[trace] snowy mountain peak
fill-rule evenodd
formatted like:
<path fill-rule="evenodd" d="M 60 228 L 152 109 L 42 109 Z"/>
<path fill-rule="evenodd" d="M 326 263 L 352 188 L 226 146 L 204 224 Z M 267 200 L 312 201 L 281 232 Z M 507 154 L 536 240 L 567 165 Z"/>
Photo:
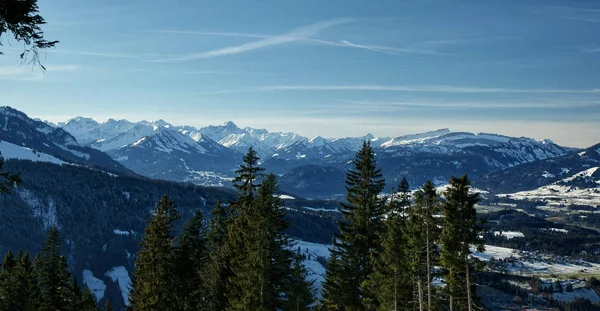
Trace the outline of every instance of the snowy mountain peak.
<path fill-rule="evenodd" d="M 228 122 L 223 123 L 223 126 L 228 129 L 239 129 L 235 123 L 231 121 L 226 121 Z"/>
<path fill-rule="evenodd" d="M 383 147 L 388 147 L 418 143 L 422 143 L 427 140 L 451 133 L 448 128 L 438 129 L 438 130 L 421 133 L 416 134 L 412 134 L 396 137 L 386 142 L 381 145 Z"/>
<path fill-rule="evenodd" d="M 91 118 L 79 116 L 75 117 L 68 120 L 64 123 L 66 125 L 70 123 L 73 124 L 87 125 L 94 126 L 98 126 L 99 124 L 98 122 Z"/>
<path fill-rule="evenodd" d="M 309 140 L 309 143 L 313 145 L 314 146 L 322 146 L 330 142 L 330 141 L 320 136 L 315 136 Z"/>
<path fill-rule="evenodd" d="M 173 126 L 171 124 L 167 122 L 162 119 L 158 119 L 160 120 L 151 121 L 151 124 L 157 127 L 170 128 Z"/>

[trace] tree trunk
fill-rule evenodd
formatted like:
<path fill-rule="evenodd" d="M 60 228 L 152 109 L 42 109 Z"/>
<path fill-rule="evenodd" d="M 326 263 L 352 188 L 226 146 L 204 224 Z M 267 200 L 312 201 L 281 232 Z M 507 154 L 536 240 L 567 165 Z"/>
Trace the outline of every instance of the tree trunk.
<path fill-rule="evenodd" d="M 419 311 L 424 311 L 423 291 L 421 281 L 419 278 L 418 283 L 418 293 Z"/>
<path fill-rule="evenodd" d="M 450 292 L 449 301 L 449 310 L 452 311 L 454 310 L 454 302 L 452 290 L 451 288 L 448 288 Z M 453 270 L 451 267 L 448 275 L 453 276 Z M 449 283 L 448 286 L 450 285 Z"/>
<path fill-rule="evenodd" d="M 398 305 L 397 307 L 398 297 L 397 298 L 398 291 L 397 287 L 398 283 L 398 275 L 397 272 L 394 281 L 394 310 L 392 311 L 398 311 Z"/>
<path fill-rule="evenodd" d="M 431 249 L 430 244 L 430 238 L 429 221 L 427 221 L 426 224 L 426 231 L 427 259 L 427 296 L 428 294 L 427 301 L 427 310 L 430 311 L 431 309 L 431 292 L 432 288 L 431 283 L 431 264 L 430 253 Z"/>
<path fill-rule="evenodd" d="M 465 256 L 466 268 L 466 279 L 467 295 L 468 311 L 472 311 L 472 300 L 471 293 L 470 274 L 470 270 L 468 258 L 468 251 Z"/>

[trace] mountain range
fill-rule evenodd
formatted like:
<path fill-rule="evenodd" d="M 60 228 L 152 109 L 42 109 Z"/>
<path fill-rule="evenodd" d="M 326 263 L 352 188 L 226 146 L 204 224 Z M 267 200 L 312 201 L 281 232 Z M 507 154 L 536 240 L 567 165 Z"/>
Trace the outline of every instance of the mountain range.
<path fill-rule="evenodd" d="M 393 137 L 376 137 L 370 134 L 360 137 L 326 138 L 319 136 L 310 138 L 289 132 L 270 132 L 266 129 L 240 128 L 230 121 L 223 124 L 198 128 L 191 126 L 175 126 L 163 120 L 135 122 L 111 119 L 103 123 L 84 117 L 78 117 L 56 124 L 31 119 L 21 112 L 9 107 L 1 107 L 0 112 L 0 139 L 16 145 L 26 147 L 74 162 L 85 160 L 87 164 L 103 166 L 106 170 L 133 173 L 156 179 L 193 183 L 199 185 L 228 187 L 241 158 L 250 146 L 260 155 L 262 166 L 280 176 L 281 190 L 308 198 L 341 198 L 345 192 L 343 178 L 355 154 L 366 140 L 371 143 L 376 153 L 378 163 L 389 187 L 395 187 L 404 176 L 414 189 L 430 178 L 437 184 L 444 184 L 450 175 L 468 174 L 473 181 L 488 175 L 525 164 L 545 161 L 575 153 L 581 150 L 558 145 L 547 139 L 540 141 L 524 137 L 512 137 L 489 133 L 453 132 L 447 129 Z"/>

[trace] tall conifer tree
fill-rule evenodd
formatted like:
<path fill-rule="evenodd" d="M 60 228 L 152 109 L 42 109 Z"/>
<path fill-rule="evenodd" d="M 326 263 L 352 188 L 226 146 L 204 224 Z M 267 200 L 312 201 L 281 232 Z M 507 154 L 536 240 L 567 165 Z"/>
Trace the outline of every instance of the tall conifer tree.
<path fill-rule="evenodd" d="M 303 262 L 307 257 L 298 249 L 293 258 L 290 275 L 288 279 L 286 298 L 282 309 L 286 311 L 305 311 L 310 309 L 314 302 L 313 287 L 314 281 L 307 281 L 308 271 Z"/>
<path fill-rule="evenodd" d="M 72 310 L 75 297 L 71 281 L 71 273 L 68 269 L 66 258 L 61 254 L 60 249 L 62 244 L 58 229 L 56 227 L 52 227 L 45 245 L 43 247 L 39 257 L 35 264 L 37 278 L 37 282 L 39 287 L 39 311 L 63 311 Z"/>
<path fill-rule="evenodd" d="M 229 278 L 233 276 L 230 266 L 230 258 L 227 254 L 226 249 L 224 245 L 228 235 L 228 228 L 231 218 L 226 208 L 219 199 L 215 207 L 211 212 L 212 218 L 209 223 L 209 231 L 207 236 L 208 242 L 210 263 L 207 278 L 209 289 L 209 294 L 210 310 L 218 311 L 227 309 L 228 305 L 226 294 L 229 282 Z"/>
<path fill-rule="evenodd" d="M 399 193 L 395 195 L 393 189 L 387 212 L 387 217 L 385 221 L 385 230 L 381 238 L 382 249 L 381 253 L 374 261 L 374 270 L 367 281 L 368 289 L 376 298 L 378 303 L 377 310 L 391 310 L 395 311 L 407 309 L 412 298 L 412 290 L 407 257 L 405 229 L 405 212 L 410 204 L 410 199 L 408 189 L 408 182 L 403 178 L 399 187 Z"/>
<path fill-rule="evenodd" d="M 342 310 L 361 310 L 372 309 L 376 304 L 376 298 L 364 290 L 364 283 L 373 270 L 372 257 L 377 255 L 381 249 L 379 238 L 383 230 L 383 221 L 384 207 L 383 200 L 378 197 L 384 186 L 381 170 L 377 168 L 374 153 L 369 142 L 364 142 L 361 150 L 357 153 L 353 163 L 354 168 L 350 169 L 346 175 L 347 203 L 342 203 L 340 210 L 344 219 L 338 223 L 340 234 L 334 241 L 336 247 L 332 250 L 329 263 L 337 267 L 336 270 L 327 273 L 343 273 L 337 276 L 329 275 L 326 279 L 326 283 L 331 280 L 337 284 L 325 285 L 325 305 L 333 305 Z M 334 292 L 328 291 L 335 288 Z"/>
<path fill-rule="evenodd" d="M 177 310 L 177 304 L 172 293 L 173 288 L 175 288 L 174 279 L 176 273 L 174 255 L 174 249 L 173 222 L 179 218 L 174 204 L 164 195 L 157 204 L 155 213 L 150 219 L 148 225 L 145 229 L 135 265 L 136 269 L 134 273 L 134 282 L 130 299 L 132 309 L 136 311 L 150 311 Z"/>
<path fill-rule="evenodd" d="M 197 310 L 208 310 L 208 285 L 206 281 L 209 259 L 206 232 L 206 225 L 201 211 L 197 210 L 194 215 L 185 225 L 181 234 L 177 239 L 176 254 L 175 258 L 176 264 L 176 270 L 174 284 L 175 287 L 173 293 L 178 306 L 178 310 L 186 311 Z"/>
<path fill-rule="evenodd" d="M 475 244 L 479 251 L 483 251 L 483 240 L 478 237 L 481 232 L 476 214 L 475 205 L 479 200 L 479 193 L 469 193 L 470 183 L 465 174 L 459 178 L 450 177 L 449 186 L 444 195 L 446 199 L 442 206 L 444 220 L 441 238 L 441 258 L 442 266 L 448 270 L 446 277 L 446 291 L 449 297 L 449 310 L 472 310 L 475 302 L 473 275 L 474 267 L 468 256 L 471 254 L 470 245 Z"/>

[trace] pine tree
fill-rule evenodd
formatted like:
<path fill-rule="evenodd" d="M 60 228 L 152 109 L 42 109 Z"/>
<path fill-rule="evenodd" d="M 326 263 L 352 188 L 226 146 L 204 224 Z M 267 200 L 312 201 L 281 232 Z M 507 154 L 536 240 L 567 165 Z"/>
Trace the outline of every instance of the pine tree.
<path fill-rule="evenodd" d="M 113 311 L 111 304 L 109 300 L 106 300 L 105 307 L 104 305 L 104 310 L 102 311 Z"/>
<path fill-rule="evenodd" d="M 206 234 L 206 225 L 201 211 L 197 210 L 194 215 L 185 225 L 181 234 L 177 240 L 176 254 L 175 258 L 176 262 L 176 271 L 174 283 L 176 287 L 173 292 L 176 301 L 178 305 L 178 310 L 186 311 L 195 310 L 208 310 L 208 287 L 205 280 L 207 273 L 209 259 L 208 256 L 208 248 Z"/>
<path fill-rule="evenodd" d="M 264 169 L 258 166 L 258 162 L 259 158 L 251 146 L 247 153 L 243 158 L 243 161 L 236 173 L 237 174 L 233 181 L 233 186 L 238 192 L 237 204 L 231 206 L 240 208 L 249 207 L 254 198 L 256 191 L 260 185 L 258 181 L 261 177 L 262 173 Z"/>
<path fill-rule="evenodd" d="M 174 277 L 176 271 L 174 261 L 174 249 L 173 222 L 179 218 L 174 204 L 164 195 L 157 204 L 155 213 L 149 221 L 148 225 L 145 229 L 135 265 L 136 269 L 134 273 L 134 282 L 130 296 L 130 303 L 133 310 L 139 311 L 177 310 L 177 304 L 171 292 L 175 288 Z"/>
<path fill-rule="evenodd" d="M 439 207 L 440 198 L 436 191 L 434 184 L 430 181 L 427 181 L 420 190 L 415 193 L 415 200 L 414 208 L 418 210 L 421 216 L 422 224 L 424 225 L 425 262 L 426 268 L 427 306 L 427 310 L 432 310 L 433 304 L 432 297 L 433 299 L 432 284 L 433 278 L 432 273 L 432 269 L 439 261 L 439 252 L 436 243 L 439 239 L 440 232 L 438 228 L 439 223 L 436 217 L 440 212 L 440 205 Z"/>
<path fill-rule="evenodd" d="M 256 196 L 252 196 L 252 201 L 247 201 L 245 196 L 241 196 L 242 204 L 250 202 L 250 206 L 242 206 L 239 215 L 235 216 L 229 232 L 227 243 L 232 255 L 231 267 L 234 275 L 231 279 L 228 298 L 231 310 L 272 310 L 281 308 L 283 301 L 282 293 L 286 293 L 286 280 L 290 277 L 292 252 L 289 250 L 290 240 L 284 233 L 288 226 L 281 201 L 277 195 L 278 189 L 275 175 L 269 173 L 263 181 Z"/>
<path fill-rule="evenodd" d="M 227 255 L 226 249 L 224 245 L 228 235 L 228 228 L 230 221 L 230 215 L 219 199 L 215 207 L 211 212 L 212 218 L 209 224 L 209 231 L 207 235 L 210 262 L 207 278 L 209 289 L 209 298 L 210 310 L 218 311 L 227 309 L 228 305 L 228 301 L 226 296 L 226 292 L 229 285 L 229 278 L 234 275 L 230 268 L 230 259 Z"/>
<path fill-rule="evenodd" d="M 400 183 L 398 189 L 398 198 L 397 202 L 398 208 L 398 212 L 403 216 L 403 220 L 406 221 L 407 217 L 410 207 L 410 196 L 411 196 L 409 188 L 409 184 L 406 178 L 403 178 Z"/>
<path fill-rule="evenodd" d="M 29 253 L 19 253 L 16 259 L 11 259 L 13 253 L 9 252 L 6 257 L 2 266 L 4 270 L 0 275 L 0 311 L 18 310 L 30 311 L 37 310 L 36 302 L 37 292 L 37 285 L 35 281 L 35 276 Z"/>
<path fill-rule="evenodd" d="M 354 169 L 350 169 L 346 175 L 347 203 L 342 203 L 340 208 L 343 218 L 338 224 L 340 233 L 334 241 L 335 247 L 330 256 L 329 264 L 336 266 L 336 271 L 328 272 L 329 276 L 326 280 L 326 284 L 330 280 L 337 283 L 325 286 L 326 305 L 333 305 L 342 309 L 353 310 L 359 310 L 372 309 L 377 305 L 376 298 L 364 290 L 364 283 L 373 270 L 372 257 L 377 256 L 381 249 L 379 238 L 383 230 L 382 218 L 384 211 L 383 200 L 378 197 L 384 186 L 381 170 L 377 168 L 374 153 L 369 142 L 364 142 L 353 163 Z M 342 273 L 342 275 L 329 275 L 332 273 Z"/>
<path fill-rule="evenodd" d="M 2 171 L 2 167 L 4 163 L 4 159 L 0 156 L 0 195 L 4 193 L 8 193 L 13 187 L 15 184 L 19 184 L 23 182 L 22 181 L 19 175 L 20 174 L 13 174 L 9 172 L 6 172 Z"/>
<path fill-rule="evenodd" d="M 74 294 L 71 281 L 71 275 L 65 257 L 59 252 L 62 245 L 58 229 L 56 227 L 52 227 L 45 245 L 42 249 L 41 254 L 37 259 L 35 266 L 37 277 L 37 283 L 39 286 L 39 311 L 55 311 L 72 310 L 74 300 Z"/>
<path fill-rule="evenodd" d="M 394 194 L 393 188 L 385 223 L 385 231 L 382 235 L 381 239 L 382 249 L 380 256 L 374 262 L 374 270 L 367 282 L 368 290 L 376 296 L 378 303 L 378 310 L 403 310 L 409 308 L 409 302 L 412 298 L 412 294 L 411 279 L 408 273 L 409 269 L 407 257 L 405 230 L 405 211 L 408 210 L 410 203 L 408 192 L 408 182 L 404 178 L 399 187 L 399 194 L 397 200 Z"/>
<path fill-rule="evenodd" d="M 478 237 L 481 232 L 476 214 L 475 205 L 479 200 L 479 193 L 469 193 L 470 183 L 465 174 L 459 178 L 451 177 L 448 188 L 444 193 L 446 200 L 442 205 L 444 218 L 441 236 L 441 258 L 442 266 L 448 270 L 446 277 L 446 291 L 449 297 L 449 304 L 450 310 L 472 310 L 475 302 L 472 277 L 474 266 L 469 258 L 471 244 L 477 245 L 478 251 L 483 251 L 483 240 Z"/>
<path fill-rule="evenodd" d="M 87 286 L 84 289 L 77 307 L 77 308 L 73 310 L 84 311 L 96 311 L 98 310 L 97 306 L 97 302 L 95 298 Z"/>
<path fill-rule="evenodd" d="M 9 250 L 2 263 L 0 273 L 0 310 L 11 310 L 16 307 L 16 299 L 13 292 L 11 287 L 13 280 L 14 269 L 16 265 L 16 262 L 13 253 Z"/>
<path fill-rule="evenodd" d="M 308 271 L 303 262 L 307 257 L 301 253 L 300 249 L 298 249 L 292 261 L 291 274 L 288 280 L 286 298 L 282 310 L 287 311 L 299 311 L 310 310 L 310 308 L 314 302 L 313 289 L 313 285 L 314 281 L 307 281 Z"/>

